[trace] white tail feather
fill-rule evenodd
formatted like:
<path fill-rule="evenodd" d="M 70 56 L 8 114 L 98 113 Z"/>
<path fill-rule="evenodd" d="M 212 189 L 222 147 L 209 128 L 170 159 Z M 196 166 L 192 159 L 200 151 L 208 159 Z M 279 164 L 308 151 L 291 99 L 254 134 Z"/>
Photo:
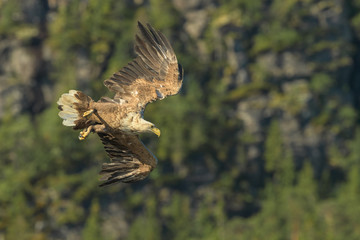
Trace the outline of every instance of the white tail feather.
<path fill-rule="evenodd" d="M 61 110 L 58 115 L 63 119 L 63 125 L 68 126 L 76 126 L 75 121 L 79 119 L 80 118 L 78 112 L 74 107 L 74 103 L 79 103 L 79 100 L 74 95 L 78 92 L 75 90 L 71 90 L 67 93 L 62 94 L 57 103 L 61 108 Z"/>

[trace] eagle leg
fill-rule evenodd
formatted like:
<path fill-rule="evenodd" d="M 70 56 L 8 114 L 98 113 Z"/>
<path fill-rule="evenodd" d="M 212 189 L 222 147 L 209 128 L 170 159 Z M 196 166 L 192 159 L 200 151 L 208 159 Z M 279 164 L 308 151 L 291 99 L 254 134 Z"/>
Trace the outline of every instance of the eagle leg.
<path fill-rule="evenodd" d="M 79 140 L 84 140 L 90 133 L 93 127 L 93 125 L 90 125 L 90 126 L 86 128 L 82 131 L 79 133 Z"/>
<path fill-rule="evenodd" d="M 87 117 L 91 116 L 92 113 L 94 113 L 94 109 L 90 109 L 92 110 L 89 110 L 83 113 L 83 117 Z"/>
<path fill-rule="evenodd" d="M 97 125 L 93 125 L 93 129 L 92 130 L 96 133 L 106 133 L 108 132 L 106 126 L 103 124 L 95 124 Z"/>
<path fill-rule="evenodd" d="M 100 121 L 104 126 L 105 127 L 110 128 L 108 124 L 107 125 L 107 121 L 106 123 L 105 121 L 98 113 L 96 109 L 94 109 L 93 113 L 95 114 Z"/>

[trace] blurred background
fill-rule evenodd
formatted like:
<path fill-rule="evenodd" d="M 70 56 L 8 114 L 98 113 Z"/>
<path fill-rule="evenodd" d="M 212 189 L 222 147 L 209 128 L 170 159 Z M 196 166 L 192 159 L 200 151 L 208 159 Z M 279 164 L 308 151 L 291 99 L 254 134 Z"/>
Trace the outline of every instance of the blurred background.
<path fill-rule="evenodd" d="M 191 0 L 25 0 L 0 0 L 0 240 L 25 239 L 115 240 L 122 239 L 204 239 L 208 240 L 267 239 L 329 239 L 333 240 L 360 239 L 360 120 L 360 0 Z M 56 103 L 60 95 L 70 89 L 78 89 L 97 99 L 102 95 L 112 96 L 103 85 L 103 81 L 134 58 L 133 42 L 138 20 L 150 23 L 169 38 L 185 71 L 184 83 L 180 94 L 146 106 L 145 118 L 155 123 L 162 130 L 162 137 L 142 136 L 143 141 L 159 159 L 158 166 L 145 181 L 132 184 L 119 184 L 105 188 L 98 188 L 98 172 L 102 162 L 109 160 L 97 135 L 92 135 L 81 143 L 77 138 L 78 132 L 61 125 Z"/>

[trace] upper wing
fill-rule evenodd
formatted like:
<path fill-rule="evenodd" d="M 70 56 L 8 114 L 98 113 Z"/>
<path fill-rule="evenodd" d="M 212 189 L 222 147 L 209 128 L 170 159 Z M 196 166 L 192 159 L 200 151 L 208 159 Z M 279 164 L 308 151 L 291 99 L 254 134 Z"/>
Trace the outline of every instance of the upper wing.
<path fill-rule="evenodd" d="M 153 154 L 143 145 L 138 136 L 134 135 L 130 135 L 123 132 L 115 133 L 109 133 L 97 132 L 111 161 L 110 163 L 103 163 L 100 173 L 101 177 L 100 181 L 105 181 L 99 185 L 103 186 L 118 182 L 123 182 L 127 183 L 139 181 L 147 177 L 152 170 L 156 167 L 157 160 Z"/>
<path fill-rule="evenodd" d="M 139 21 L 138 26 L 140 30 L 140 34 L 136 34 L 135 51 L 138 56 L 126 66 L 106 80 L 104 81 L 104 85 L 110 90 L 116 92 L 114 99 L 119 102 L 130 102 L 141 109 L 145 107 L 147 103 L 154 101 L 158 99 L 162 99 L 169 95 L 173 95 L 179 92 L 182 84 L 183 74 L 183 70 L 180 64 L 178 64 L 176 56 L 169 42 L 161 32 L 157 31 L 148 24 L 146 29 Z"/>

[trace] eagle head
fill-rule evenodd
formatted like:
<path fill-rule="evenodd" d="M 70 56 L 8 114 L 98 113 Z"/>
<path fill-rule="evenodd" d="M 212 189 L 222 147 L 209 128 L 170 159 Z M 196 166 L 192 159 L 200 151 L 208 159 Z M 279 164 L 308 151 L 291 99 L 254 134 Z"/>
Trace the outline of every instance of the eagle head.
<path fill-rule="evenodd" d="M 155 133 L 159 138 L 161 133 L 160 130 L 154 124 L 141 118 L 140 119 L 139 123 L 138 123 L 136 128 L 138 132 L 142 133 L 149 132 Z"/>

